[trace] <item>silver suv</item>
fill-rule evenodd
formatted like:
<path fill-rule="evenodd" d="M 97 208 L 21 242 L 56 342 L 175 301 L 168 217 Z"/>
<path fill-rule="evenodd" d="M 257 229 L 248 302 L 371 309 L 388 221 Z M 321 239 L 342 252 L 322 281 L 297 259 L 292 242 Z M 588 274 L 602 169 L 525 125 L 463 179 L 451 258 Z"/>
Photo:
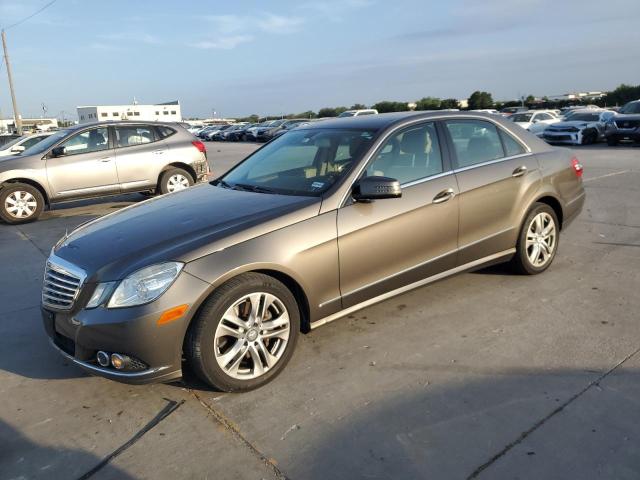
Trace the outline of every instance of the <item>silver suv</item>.
<path fill-rule="evenodd" d="M 58 131 L 18 155 L 0 158 L 0 219 L 11 224 L 23 223 L 35 220 L 39 217 L 45 207 L 58 202 L 132 192 L 169 193 L 186 188 L 198 182 L 206 181 L 209 171 L 204 144 L 178 125 L 169 123 L 111 122 L 103 122 L 80 125 Z"/>

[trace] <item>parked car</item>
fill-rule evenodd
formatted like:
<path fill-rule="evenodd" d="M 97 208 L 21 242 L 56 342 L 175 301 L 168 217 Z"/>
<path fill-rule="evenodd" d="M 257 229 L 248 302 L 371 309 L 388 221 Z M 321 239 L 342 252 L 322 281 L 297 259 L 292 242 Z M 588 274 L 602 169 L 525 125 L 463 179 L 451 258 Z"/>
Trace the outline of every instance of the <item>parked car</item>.
<path fill-rule="evenodd" d="M 30 135 L 24 135 L 13 140 L 1 146 L 0 147 L 0 157 L 20 154 L 27 149 L 49 136 L 52 132 L 44 132 Z"/>
<path fill-rule="evenodd" d="M 576 112 L 569 116 L 567 120 L 560 121 L 549 126 L 543 131 L 543 138 L 550 143 L 559 143 L 577 145 L 583 145 L 596 143 L 604 139 L 606 122 L 615 115 L 615 112 L 604 110 L 583 110 Z"/>
<path fill-rule="evenodd" d="M 615 146 L 621 141 L 626 140 L 630 140 L 636 142 L 640 142 L 640 100 L 636 100 L 628 103 L 619 109 L 618 113 L 613 116 L 606 124 L 605 130 L 605 134 L 608 145 Z"/>
<path fill-rule="evenodd" d="M 20 156 L 3 157 L 0 161 L 0 219 L 12 225 L 37 220 L 45 207 L 62 201 L 132 192 L 172 193 L 206 180 L 209 172 L 204 144 L 177 125 L 168 123 L 121 122 L 83 124 L 57 131 L 24 151 Z"/>
<path fill-rule="evenodd" d="M 509 116 L 508 119 L 523 128 L 540 137 L 542 136 L 546 127 L 561 120 L 553 114 L 553 113 L 541 110 L 531 110 L 529 111 L 516 113 Z"/>
<path fill-rule="evenodd" d="M 366 115 L 376 115 L 380 113 L 375 109 L 359 109 L 357 110 L 349 110 L 345 111 L 338 115 L 339 118 L 350 117 L 354 117 Z"/>
<path fill-rule="evenodd" d="M 81 226 L 57 242 L 46 263 L 42 305 L 44 326 L 54 345 L 69 361 L 94 374 L 123 382 L 138 383 L 174 380 L 182 375 L 183 359 L 203 381 L 223 391 L 248 391 L 274 379 L 291 359 L 298 335 L 375 303 L 457 273 L 508 260 L 518 272 L 534 275 L 545 271 L 556 257 L 559 235 L 580 212 L 585 199 L 581 164 L 569 149 L 557 149 L 498 116 L 463 113 L 429 113 L 409 112 L 330 120 L 288 132 L 255 152 L 215 181 L 118 211 Z"/>

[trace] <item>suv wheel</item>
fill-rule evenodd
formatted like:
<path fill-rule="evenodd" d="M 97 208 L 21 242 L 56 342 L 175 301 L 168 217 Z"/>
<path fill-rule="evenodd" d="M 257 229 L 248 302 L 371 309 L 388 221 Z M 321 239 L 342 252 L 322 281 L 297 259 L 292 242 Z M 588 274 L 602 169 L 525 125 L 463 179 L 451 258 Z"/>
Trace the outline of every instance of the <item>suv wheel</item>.
<path fill-rule="evenodd" d="M 511 263 L 519 273 L 530 275 L 541 273 L 549 267 L 553 260 L 557 251 L 559 236 L 559 224 L 554 210 L 548 205 L 541 203 L 536 203 L 530 211 L 525 220 L 518 241 L 515 255 Z"/>
<path fill-rule="evenodd" d="M 10 183 L 3 186 L 0 190 L 0 218 L 10 224 L 18 224 L 25 223 L 37 220 L 43 211 L 45 203 L 44 197 L 38 189 L 30 185 L 21 183 Z"/>
<path fill-rule="evenodd" d="M 204 304 L 190 327 L 185 343 L 185 352 L 190 364 L 199 378 L 208 384 L 223 391 L 244 391 L 256 388 L 275 378 L 284 368 L 292 356 L 300 327 L 299 309 L 294 297 L 287 287 L 272 277 L 255 273 L 246 273 L 230 280 L 217 289 Z"/>
<path fill-rule="evenodd" d="M 162 174 L 159 187 L 162 194 L 172 193 L 178 191 L 188 188 L 194 184 L 194 178 L 186 171 L 179 168 L 172 168 Z"/>

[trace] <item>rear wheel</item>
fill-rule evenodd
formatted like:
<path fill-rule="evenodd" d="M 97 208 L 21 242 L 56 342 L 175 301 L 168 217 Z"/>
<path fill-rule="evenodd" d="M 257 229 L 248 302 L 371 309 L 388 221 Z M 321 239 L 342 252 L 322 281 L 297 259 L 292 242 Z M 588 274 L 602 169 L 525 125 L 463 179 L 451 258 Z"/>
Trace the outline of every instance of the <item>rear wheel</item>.
<path fill-rule="evenodd" d="M 185 343 L 185 352 L 189 362 L 195 372 L 204 382 L 223 391 L 242 391 L 254 389 L 272 380 L 282 371 L 292 356 L 300 327 L 299 309 L 294 297 L 284 284 L 273 278 L 262 274 L 245 273 L 227 282 L 217 289 L 205 303 L 190 327 Z"/>
<path fill-rule="evenodd" d="M 536 203 L 530 211 L 525 220 L 518 241 L 515 255 L 512 260 L 512 264 L 516 271 L 522 274 L 533 275 L 545 271 L 551 264 L 557 251 L 559 236 L 559 225 L 557 217 L 553 209 L 548 205 L 541 203 Z"/>
<path fill-rule="evenodd" d="M 25 223 L 37 220 L 41 214 L 44 208 L 45 202 L 43 195 L 38 189 L 30 185 L 21 183 L 10 183 L 3 186 L 0 190 L 0 218 L 10 224 L 18 224 Z"/>
<path fill-rule="evenodd" d="M 162 174 L 159 187 L 162 194 L 171 193 L 188 188 L 194 184 L 194 179 L 189 173 L 182 169 L 178 168 L 174 168 L 167 171 Z"/>

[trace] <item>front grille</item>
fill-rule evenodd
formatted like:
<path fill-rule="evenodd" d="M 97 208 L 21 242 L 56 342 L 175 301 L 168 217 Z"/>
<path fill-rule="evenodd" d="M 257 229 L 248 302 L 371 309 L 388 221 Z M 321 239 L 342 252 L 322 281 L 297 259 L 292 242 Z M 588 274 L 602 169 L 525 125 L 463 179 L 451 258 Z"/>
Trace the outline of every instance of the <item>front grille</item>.
<path fill-rule="evenodd" d="M 616 124 L 617 128 L 623 129 L 627 129 L 636 128 L 640 126 L 640 120 L 616 120 L 615 124 Z"/>
<path fill-rule="evenodd" d="M 50 258 L 47 262 L 45 269 L 42 294 L 42 305 L 60 310 L 68 310 L 72 308 L 84 280 L 84 274 L 80 271 L 71 271 L 68 265 L 63 266 L 58 264 Z"/>

